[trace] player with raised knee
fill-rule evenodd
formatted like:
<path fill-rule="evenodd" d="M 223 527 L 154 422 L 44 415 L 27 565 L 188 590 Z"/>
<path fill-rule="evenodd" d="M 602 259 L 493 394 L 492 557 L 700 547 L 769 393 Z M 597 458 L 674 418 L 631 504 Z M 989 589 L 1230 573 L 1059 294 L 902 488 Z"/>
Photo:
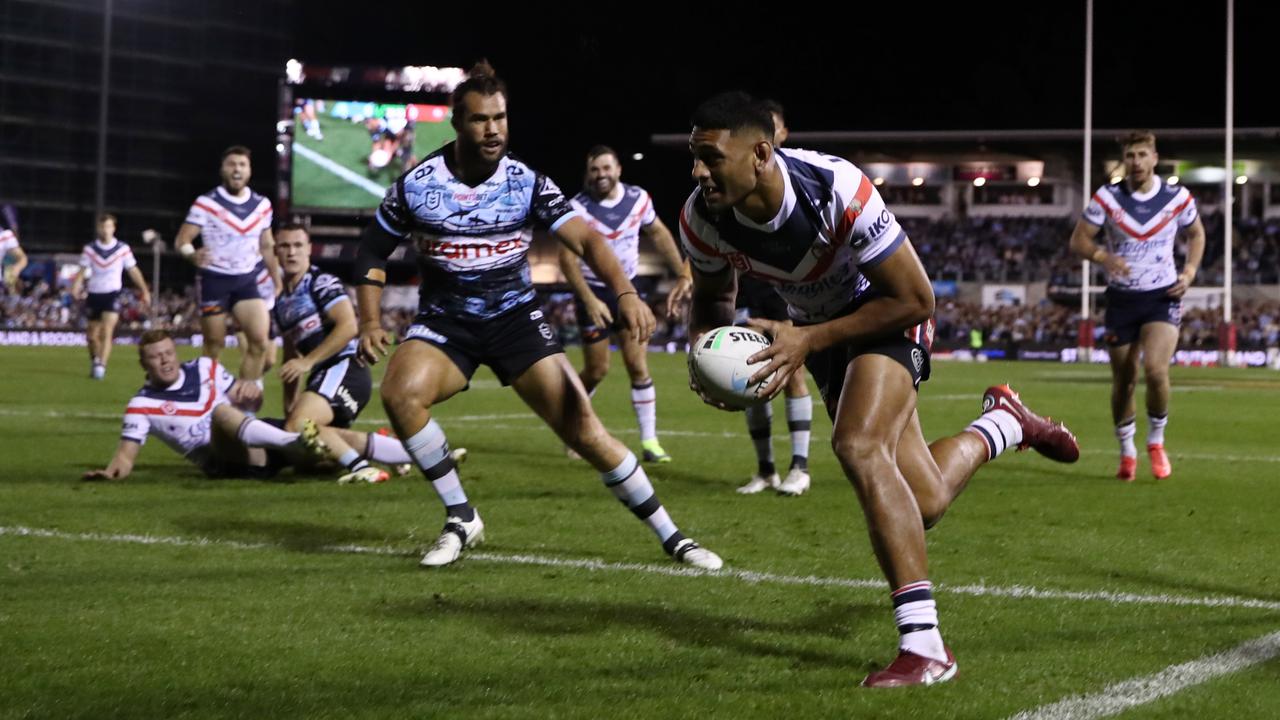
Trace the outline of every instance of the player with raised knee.
<path fill-rule="evenodd" d="M 576 316 L 582 331 L 584 366 L 579 376 L 590 396 L 608 373 L 610 362 L 609 338 L 611 334 L 617 337 L 631 385 L 631 399 L 639 428 L 643 459 L 647 462 L 670 462 L 672 457 L 662 448 L 657 436 L 656 388 L 647 363 L 647 344 L 618 323 L 618 298 L 581 258 L 568 247 L 561 245 L 559 265 L 575 296 Z M 685 298 L 691 285 L 689 272 L 670 232 L 656 214 L 651 197 L 643 188 L 621 182 L 622 167 L 616 151 L 600 144 L 588 152 L 584 190 L 572 198 L 572 205 L 589 226 L 605 238 L 621 265 L 628 280 L 633 280 L 638 269 L 640 237 L 649 239 L 677 279 L 668 297 L 668 310 Z"/>
<path fill-rule="evenodd" d="M 1146 381 L 1146 407 L 1148 419 L 1147 449 L 1153 475 L 1159 480 L 1170 476 L 1173 468 L 1163 445 L 1170 400 L 1169 366 L 1179 338 L 1181 299 L 1195 279 L 1204 252 L 1205 232 L 1193 197 L 1185 186 L 1167 184 L 1154 172 L 1159 159 L 1154 133 L 1140 131 L 1129 134 L 1122 142 L 1125 177 L 1121 182 L 1102 186 L 1093 195 L 1071 237 L 1070 247 L 1077 256 L 1102 265 L 1107 273 L 1105 326 L 1112 373 L 1111 410 L 1121 454 L 1116 478 L 1127 482 L 1135 480 L 1137 462 L 1135 388 L 1140 364 Z M 1188 250 L 1180 273 L 1175 266 L 1175 241 L 1180 231 L 1184 231 Z M 1094 240 L 1104 229 L 1104 246 L 1099 246 Z"/>
<path fill-rule="evenodd" d="M 977 469 L 1009 449 L 1031 447 L 1053 459 L 1071 463 L 1080 451 L 1070 431 L 1031 412 L 1007 386 L 993 386 L 984 393 L 982 414 L 958 434 L 926 444 L 917 412 L 917 388 L 928 377 L 934 299 L 930 282 L 906 234 L 866 176 L 850 162 L 821 153 L 775 147 L 771 115 L 746 93 L 725 93 L 707 100 L 694 113 L 690 141 L 696 187 L 681 212 L 681 238 L 695 272 L 690 337 L 732 322 L 737 273 L 750 274 L 773 285 L 788 304 L 791 323 L 753 319 L 748 325 L 770 335 L 773 344 L 747 361 L 767 363 L 749 382 L 773 377 L 761 392 L 770 397 L 781 390 L 792 374 L 805 363 L 819 387 L 833 423 L 832 446 L 861 503 L 875 554 L 889 583 L 899 637 L 899 657 L 862 681 L 868 688 L 931 684 L 953 678 L 958 666 L 942 640 L 927 565 L 924 530 L 937 522 Z"/>
<path fill-rule="evenodd" d="M 595 469 L 614 496 L 656 534 L 666 552 L 676 561 L 705 569 L 719 569 L 722 559 L 682 534 L 658 499 L 638 458 L 606 431 L 536 299 L 527 258 L 533 225 L 545 228 L 587 262 L 617 296 L 622 324 L 642 341 L 648 339 L 655 322 L 602 237 L 588 226 L 550 179 L 508 153 L 507 88 L 482 61 L 452 93 L 454 140 L 402 175 L 388 190 L 374 221 L 362 236 L 357 272 L 361 356 L 373 363 L 387 355 L 389 338 L 381 326 L 380 303 L 386 260 L 402 240 L 416 244 L 421 278 L 419 313 L 392 356 L 379 391 L 392 425 L 446 509 L 443 532 L 420 562 L 427 567 L 446 565 L 483 539 L 484 523 L 464 492 L 441 425 L 431 418 L 432 407 L 465 390 L 474 371 L 484 363 Z"/>

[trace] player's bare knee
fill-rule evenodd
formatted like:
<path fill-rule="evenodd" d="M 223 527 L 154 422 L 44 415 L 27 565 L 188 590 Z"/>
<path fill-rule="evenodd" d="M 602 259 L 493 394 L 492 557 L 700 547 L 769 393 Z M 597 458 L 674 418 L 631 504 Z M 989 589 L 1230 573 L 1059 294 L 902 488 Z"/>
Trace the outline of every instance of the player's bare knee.
<path fill-rule="evenodd" d="M 584 456 L 593 456 L 608 443 L 609 435 L 601 423 L 593 417 L 571 422 L 570 426 L 564 429 L 564 440 L 574 451 Z"/>
<path fill-rule="evenodd" d="M 892 463 L 887 444 L 874 436 L 854 434 L 839 434 L 832 437 L 832 445 L 834 453 L 852 482 L 861 485 L 872 481 L 883 468 Z"/>

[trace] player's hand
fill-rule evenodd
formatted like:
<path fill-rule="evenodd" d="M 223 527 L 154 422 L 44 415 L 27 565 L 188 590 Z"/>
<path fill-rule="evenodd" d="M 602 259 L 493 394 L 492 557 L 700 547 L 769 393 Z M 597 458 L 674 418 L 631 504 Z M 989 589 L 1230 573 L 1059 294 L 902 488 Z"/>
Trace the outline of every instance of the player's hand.
<path fill-rule="evenodd" d="M 587 311 L 589 320 L 592 326 L 606 331 L 613 325 L 613 318 L 606 303 L 593 295 L 584 302 L 584 306 Z"/>
<path fill-rule="evenodd" d="M 675 320 L 682 316 L 686 305 L 692 300 L 693 279 L 687 275 L 680 275 L 668 294 L 666 312 L 668 320 Z"/>
<path fill-rule="evenodd" d="M 1110 252 L 1106 252 L 1104 257 L 1101 262 L 1105 270 L 1109 276 L 1119 278 L 1124 278 L 1129 276 L 1130 270 L 1128 263 L 1124 258 Z"/>
<path fill-rule="evenodd" d="M 693 355 L 692 348 L 697 347 L 703 336 L 699 336 L 694 342 L 690 344 L 690 351 L 687 356 L 689 383 L 690 389 L 695 392 L 704 403 L 720 410 L 734 412 L 742 409 L 736 408 L 714 399 L 707 395 L 702 389 L 698 380 L 693 361 Z"/>
<path fill-rule="evenodd" d="M 641 344 L 645 344 L 653 334 L 656 325 L 656 321 L 652 312 L 646 303 L 634 292 L 627 292 L 618 298 L 618 312 L 623 325 Z"/>
<path fill-rule="evenodd" d="M 788 321 L 777 321 L 752 318 L 745 325 L 770 337 L 772 341 L 770 346 L 746 359 L 750 364 L 767 361 L 767 365 L 754 373 L 748 381 L 748 385 L 760 382 L 772 375 L 772 379 L 758 392 L 761 397 L 771 399 L 784 388 L 792 374 L 804 367 L 804 362 L 811 350 L 810 332 L 807 328 L 797 327 Z"/>
<path fill-rule="evenodd" d="M 139 297 L 143 312 L 149 312 L 152 304 L 152 300 L 151 295 L 147 292 L 143 292 Z"/>
<path fill-rule="evenodd" d="M 1196 274 L 1195 270 L 1184 269 L 1178 276 L 1175 282 L 1167 291 L 1167 295 L 1172 298 L 1182 298 L 1194 281 Z"/>
<path fill-rule="evenodd" d="M 193 263 L 199 268 L 205 268 L 209 266 L 212 258 L 211 251 L 206 247 L 202 247 L 197 249 L 193 256 Z"/>
<path fill-rule="evenodd" d="M 306 376 L 313 369 L 314 364 L 305 358 L 295 358 L 284 363 L 279 372 L 281 378 L 284 382 L 289 383 L 295 382 Z"/>
<path fill-rule="evenodd" d="M 262 405 L 263 392 L 256 382 L 241 380 L 235 383 L 227 393 L 227 397 L 234 406 L 243 409 L 247 408 L 256 409 Z"/>
<path fill-rule="evenodd" d="M 121 475 L 118 469 L 106 468 L 108 469 L 98 469 L 85 472 L 81 478 L 84 481 L 99 481 L 120 479 Z"/>
<path fill-rule="evenodd" d="M 362 325 L 360 331 L 358 356 L 361 361 L 368 365 L 375 364 L 381 359 L 386 357 L 389 351 L 390 341 L 386 331 L 378 324 Z"/>

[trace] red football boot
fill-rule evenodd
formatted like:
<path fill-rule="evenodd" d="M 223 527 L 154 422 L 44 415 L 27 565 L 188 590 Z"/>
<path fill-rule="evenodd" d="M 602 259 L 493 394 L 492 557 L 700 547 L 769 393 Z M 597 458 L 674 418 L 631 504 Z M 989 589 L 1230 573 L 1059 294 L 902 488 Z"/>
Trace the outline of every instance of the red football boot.
<path fill-rule="evenodd" d="M 1171 464 L 1165 451 L 1162 444 L 1149 444 L 1147 448 L 1151 464 L 1152 473 L 1156 479 L 1164 479 L 1170 476 L 1172 472 Z"/>
<path fill-rule="evenodd" d="M 949 648 L 946 648 L 947 662 L 942 662 L 901 649 L 896 659 L 884 669 L 870 674 L 861 683 L 862 687 L 875 688 L 886 688 L 936 684 L 950 680 L 957 675 L 958 666 Z"/>
<path fill-rule="evenodd" d="M 1120 462 L 1119 468 L 1115 477 L 1124 482 L 1131 482 L 1135 480 L 1136 476 L 1136 457 L 1126 456 L 1122 456 Z"/>
<path fill-rule="evenodd" d="M 1079 459 L 1080 451 L 1076 438 L 1063 424 L 1038 415 L 1025 406 L 1020 400 L 1018 395 L 1007 385 L 988 387 L 983 396 L 983 414 L 1000 408 L 1011 413 L 1021 426 L 1024 440 L 1018 445 L 1018 450 L 1024 450 L 1029 447 L 1034 449 L 1042 455 L 1058 462 L 1073 463 Z"/>

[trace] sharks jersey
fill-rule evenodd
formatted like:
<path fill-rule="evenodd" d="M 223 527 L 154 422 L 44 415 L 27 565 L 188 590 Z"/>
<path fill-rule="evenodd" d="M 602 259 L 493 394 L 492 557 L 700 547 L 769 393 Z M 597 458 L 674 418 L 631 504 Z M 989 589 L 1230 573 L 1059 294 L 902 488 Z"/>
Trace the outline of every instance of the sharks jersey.
<path fill-rule="evenodd" d="M 337 277 L 323 272 L 313 266 L 306 272 L 292 291 L 287 289 L 276 298 L 272 313 L 281 336 L 294 345 L 299 355 L 308 355 L 323 342 L 334 325 L 326 314 L 329 309 L 342 302 L 351 303 L 342 283 Z M 316 369 L 321 369 L 346 358 L 354 356 L 358 343 L 354 338 L 337 353 L 318 365 Z"/>
<path fill-rule="evenodd" d="M 757 224 L 733 208 L 716 217 L 707 209 L 700 188 L 694 190 L 680 213 L 681 240 L 693 266 L 702 273 L 717 273 L 730 268 L 773 285 L 787 303 L 790 319 L 807 324 L 822 322 L 848 313 L 853 307 L 871 297 L 872 288 L 861 271 L 883 262 L 905 242 L 907 235 L 865 174 L 850 162 L 821 153 L 797 149 L 778 149 L 775 153 L 785 184 L 783 203 L 777 215 L 766 224 Z"/>
<path fill-rule="evenodd" d="M 1108 251 L 1123 258 L 1128 263 L 1130 270 L 1128 277 L 1108 277 L 1109 286 L 1120 290 L 1143 291 L 1168 287 L 1177 280 L 1177 272 L 1174 262 L 1174 245 L 1178 230 L 1194 223 L 1198 216 L 1196 204 L 1187 187 L 1167 185 L 1156 175 L 1153 188 L 1145 193 L 1137 193 L 1130 190 L 1126 182 L 1102 186 L 1094 193 L 1082 216 L 1086 222 L 1103 228 Z"/>
<path fill-rule="evenodd" d="M 226 395 L 236 379 L 213 359 L 202 357 L 182 364 L 180 378 L 168 388 L 145 386 L 128 402 L 123 422 L 122 437 L 144 445 L 148 436 L 154 434 L 169 447 L 185 457 L 210 444 L 212 439 L 212 417 L 215 407 L 229 401 Z"/>
<path fill-rule="evenodd" d="M 623 193 L 619 199 L 597 201 L 588 193 L 579 193 L 571 201 L 575 210 L 584 217 L 590 226 L 603 236 L 617 257 L 627 278 L 634 278 L 638 268 L 640 231 L 657 220 L 651 198 L 645 190 L 637 186 L 620 183 Z M 582 274 L 589 285 L 604 287 L 604 283 L 585 262 L 580 262 Z"/>
<path fill-rule="evenodd" d="M 253 272 L 260 259 L 260 236 L 271 227 L 273 216 L 271 201 L 251 190 L 246 200 L 238 200 L 219 186 L 195 199 L 184 222 L 200 227 L 204 246 L 210 250 L 211 261 L 205 270 L 228 275 L 241 275 Z"/>
<path fill-rule="evenodd" d="M 117 292 L 122 289 L 122 276 L 125 271 L 138 265 L 129 246 L 113 238 L 110 243 L 105 245 L 96 240 L 86 245 L 82 252 L 80 264 L 87 272 L 87 292 L 97 294 Z"/>
<path fill-rule="evenodd" d="M 417 252 L 421 278 L 419 312 L 475 320 L 494 318 L 536 299 L 527 258 L 534 225 L 553 231 L 578 214 L 553 181 L 509 154 L 501 159 L 495 172 L 478 186 L 469 186 L 454 175 L 446 161 L 455 151 L 451 142 L 402 175 L 387 191 L 375 217 L 382 228 L 394 236 L 411 240 Z"/>

